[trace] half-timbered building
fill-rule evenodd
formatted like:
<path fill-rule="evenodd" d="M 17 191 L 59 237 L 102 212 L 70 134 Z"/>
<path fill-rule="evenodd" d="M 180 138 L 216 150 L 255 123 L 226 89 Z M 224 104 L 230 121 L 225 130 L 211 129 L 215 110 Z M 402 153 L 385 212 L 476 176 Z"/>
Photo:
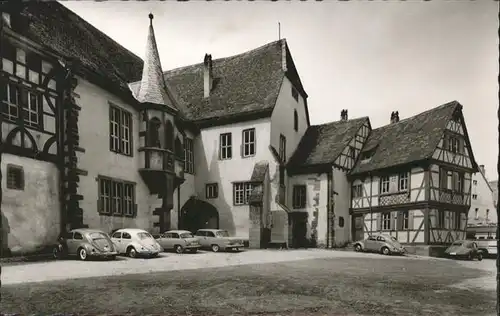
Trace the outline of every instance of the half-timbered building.
<path fill-rule="evenodd" d="M 373 130 L 370 135 L 357 163 L 350 175 L 352 183 L 352 202 L 351 206 L 353 234 L 354 239 L 363 238 L 375 232 L 384 232 L 394 236 L 402 243 L 414 245 L 427 245 L 446 244 L 458 239 L 465 238 L 467 216 L 471 203 L 471 176 L 478 168 L 473 155 L 462 111 L 462 105 L 454 101 L 400 121 L 398 112 L 392 112 L 390 124 Z"/>
<path fill-rule="evenodd" d="M 290 218 L 292 222 L 293 238 L 289 244 L 296 245 L 304 244 L 325 247 L 336 247 L 345 246 L 351 239 L 351 223 L 349 210 L 350 206 L 350 185 L 347 175 L 353 168 L 371 130 L 369 119 L 365 117 L 349 120 L 347 110 L 341 110 L 341 121 L 333 122 L 309 127 L 287 166 L 290 177 L 289 182 L 292 189 L 289 193 Z"/>

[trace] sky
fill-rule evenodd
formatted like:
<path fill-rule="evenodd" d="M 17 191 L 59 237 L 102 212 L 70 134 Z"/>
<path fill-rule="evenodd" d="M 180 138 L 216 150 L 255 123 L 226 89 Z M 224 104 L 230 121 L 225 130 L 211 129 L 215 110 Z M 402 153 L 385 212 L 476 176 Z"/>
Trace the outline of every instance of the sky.
<path fill-rule="evenodd" d="M 317 124 L 339 120 L 341 109 L 348 109 L 349 118 L 369 116 L 373 128 L 388 124 L 391 111 L 398 111 L 401 120 L 453 100 L 461 102 L 474 155 L 479 165 L 484 164 L 489 181 L 497 179 L 498 139 L 498 48 L 498 1 L 434 1 L 341 1 L 306 2 L 220 1 L 161 2 L 153 1 L 64 1 L 63 4 L 139 57 L 144 58 L 150 11 L 154 16 L 153 24 L 163 69 L 167 70 L 201 62 L 206 52 L 215 59 L 235 55 L 261 46 L 279 39 L 278 21 L 282 38 L 286 39 L 308 97 L 311 124 Z"/>

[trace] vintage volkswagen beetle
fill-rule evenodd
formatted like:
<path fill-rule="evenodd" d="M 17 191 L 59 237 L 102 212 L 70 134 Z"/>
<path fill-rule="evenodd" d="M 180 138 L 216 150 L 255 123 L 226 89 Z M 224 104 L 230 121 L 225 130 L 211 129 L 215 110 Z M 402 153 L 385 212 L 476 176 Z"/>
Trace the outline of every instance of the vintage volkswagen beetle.
<path fill-rule="evenodd" d="M 96 229 L 85 229 L 74 229 L 63 235 L 59 238 L 59 243 L 53 248 L 53 255 L 55 259 L 60 259 L 69 256 L 76 256 L 81 260 L 86 260 L 90 257 L 98 257 L 114 259 L 118 253 L 117 252 L 115 247 L 108 234 Z"/>
<path fill-rule="evenodd" d="M 125 254 L 133 259 L 139 256 L 156 257 L 163 249 L 150 233 L 144 230 L 135 228 L 124 228 L 116 231 L 112 234 L 111 238 L 119 254 Z"/>
<path fill-rule="evenodd" d="M 480 261 L 483 259 L 483 255 L 482 251 L 478 247 L 476 241 L 464 240 L 457 240 L 450 245 L 445 251 L 445 256 L 449 258 L 465 259 L 472 260 L 476 258 Z"/>

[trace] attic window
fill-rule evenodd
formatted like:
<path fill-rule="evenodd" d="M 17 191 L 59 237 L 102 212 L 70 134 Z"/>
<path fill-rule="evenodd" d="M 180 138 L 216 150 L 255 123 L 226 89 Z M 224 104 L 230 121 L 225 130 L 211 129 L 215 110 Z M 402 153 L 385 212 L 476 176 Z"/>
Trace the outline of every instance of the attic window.
<path fill-rule="evenodd" d="M 374 154 L 374 150 L 370 150 L 372 151 L 368 151 L 361 153 L 361 158 L 360 158 L 363 163 L 366 162 L 367 162 L 372 158 Z"/>
<path fill-rule="evenodd" d="M 297 110 L 294 110 L 294 130 L 297 131 L 298 131 L 298 117 Z"/>
<path fill-rule="evenodd" d="M 291 90 L 292 96 L 298 103 L 298 101 L 299 96 L 298 92 L 295 88 L 295 87 L 292 86 Z"/>

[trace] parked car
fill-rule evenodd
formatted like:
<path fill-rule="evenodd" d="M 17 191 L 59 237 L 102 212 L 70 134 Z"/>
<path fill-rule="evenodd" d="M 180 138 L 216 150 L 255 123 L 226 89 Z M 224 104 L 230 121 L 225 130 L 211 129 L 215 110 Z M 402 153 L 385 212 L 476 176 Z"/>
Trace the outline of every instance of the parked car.
<path fill-rule="evenodd" d="M 477 244 L 478 249 L 481 250 L 483 257 L 492 256 L 496 257 L 498 253 L 497 250 L 497 240 L 495 239 L 478 239 L 474 240 Z"/>
<path fill-rule="evenodd" d="M 385 255 L 396 254 L 402 254 L 406 253 L 406 249 L 401 245 L 395 237 L 389 235 L 381 234 L 374 234 L 376 235 L 367 236 L 369 237 L 361 241 L 357 241 L 353 244 L 355 251 L 360 252 L 376 252 L 381 253 Z"/>
<path fill-rule="evenodd" d="M 171 230 L 159 235 L 156 240 L 161 246 L 165 250 L 173 250 L 177 253 L 182 253 L 186 251 L 196 253 L 201 246 L 198 239 L 190 232 L 185 230 Z"/>
<path fill-rule="evenodd" d="M 76 256 L 82 261 L 86 260 L 90 257 L 100 257 L 104 258 L 115 259 L 118 253 L 113 243 L 108 234 L 99 230 L 93 229 L 74 229 L 63 235 L 59 239 L 58 243 L 53 250 L 53 255 L 55 259 L 60 259 L 69 256 Z"/>
<path fill-rule="evenodd" d="M 221 250 L 232 251 L 230 250 L 238 251 L 245 246 L 244 245 L 242 238 L 234 237 L 230 237 L 228 232 L 226 230 L 214 229 L 199 229 L 195 234 L 201 244 L 201 248 L 207 249 L 211 249 L 213 252 L 217 252 Z"/>
<path fill-rule="evenodd" d="M 111 238 L 119 254 L 125 254 L 130 257 L 134 258 L 138 256 L 143 256 L 156 257 L 163 250 L 159 243 L 155 240 L 151 234 L 146 231 L 141 229 L 131 228 L 126 228 L 124 229 L 120 229 L 116 231 L 112 234 Z"/>
<path fill-rule="evenodd" d="M 465 259 L 472 260 L 476 258 L 480 261 L 483 259 L 483 253 L 478 247 L 477 243 L 475 241 L 463 240 L 457 240 L 450 245 L 445 251 L 445 256 L 449 258 Z"/>

